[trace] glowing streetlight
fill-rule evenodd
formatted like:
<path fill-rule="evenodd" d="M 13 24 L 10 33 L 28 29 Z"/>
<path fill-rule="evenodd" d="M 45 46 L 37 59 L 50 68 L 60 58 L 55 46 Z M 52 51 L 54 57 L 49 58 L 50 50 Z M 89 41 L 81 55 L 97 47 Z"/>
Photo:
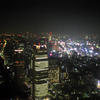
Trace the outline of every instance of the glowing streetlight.
<path fill-rule="evenodd" d="M 47 97 L 42 100 L 49 100 L 51 99 Z"/>

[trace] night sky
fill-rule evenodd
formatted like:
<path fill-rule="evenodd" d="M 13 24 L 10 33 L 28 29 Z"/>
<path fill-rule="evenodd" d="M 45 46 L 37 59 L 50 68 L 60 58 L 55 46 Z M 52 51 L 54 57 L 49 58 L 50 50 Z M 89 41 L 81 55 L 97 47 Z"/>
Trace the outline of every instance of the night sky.
<path fill-rule="evenodd" d="M 99 9 L 100 3 L 99 3 L 94 0 L 95 1 L 81 0 L 67 0 L 63 1 L 63 0 L 58 1 L 56 0 L 32 0 L 34 1 L 26 0 L 28 1 L 23 0 L 17 1 L 19 0 L 4 0 L 0 2 L 0 32 L 31 32 L 35 33 L 40 32 L 63 32 L 82 33 L 86 32 L 87 33 L 100 33 L 100 14 Z"/>

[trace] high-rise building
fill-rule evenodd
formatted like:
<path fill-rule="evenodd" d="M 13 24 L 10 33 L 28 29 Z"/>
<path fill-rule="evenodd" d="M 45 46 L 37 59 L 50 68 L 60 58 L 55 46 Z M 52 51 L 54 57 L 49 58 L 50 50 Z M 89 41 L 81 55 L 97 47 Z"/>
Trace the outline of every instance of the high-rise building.
<path fill-rule="evenodd" d="M 35 59 L 35 86 L 34 84 L 35 88 L 34 92 L 35 90 L 35 98 L 38 98 L 38 100 L 42 100 L 40 99 L 48 95 L 48 57 L 46 53 L 42 53 L 45 52 L 40 50 L 37 52 L 41 52 L 38 54 L 36 54 Z"/>

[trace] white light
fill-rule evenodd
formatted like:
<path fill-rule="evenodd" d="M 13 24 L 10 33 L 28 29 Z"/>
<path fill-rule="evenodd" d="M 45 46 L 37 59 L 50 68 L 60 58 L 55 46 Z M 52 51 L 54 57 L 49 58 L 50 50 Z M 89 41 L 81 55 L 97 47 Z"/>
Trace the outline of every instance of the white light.
<path fill-rule="evenodd" d="M 8 67 L 7 65 L 7 69 L 10 69 L 9 65 Z"/>
<path fill-rule="evenodd" d="M 36 60 L 48 59 L 48 57 L 36 57 Z"/>
<path fill-rule="evenodd" d="M 75 51 L 77 51 L 77 48 L 74 48 Z"/>
<path fill-rule="evenodd" d="M 98 80 L 97 84 L 97 88 L 99 88 L 100 90 L 100 80 Z"/>
<path fill-rule="evenodd" d="M 98 55 L 98 53 L 95 53 L 95 55 Z"/>
<path fill-rule="evenodd" d="M 41 47 L 44 47 L 44 45 L 41 45 Z"/>
<path fill-rule="evenodd" d="M 94 50 L 94 47 L 91 47 L 92 50 Z"/>
<path fill-rule="evenodd" d="M 88 51 L 91 53 L 93 53 L 93 51 L 91 50 Z"/>
<path fill-rule="evenodd" d="M 52 52 L 56 52 L 56 50 L 52 50 Z"/>
<path fill-rule="evenodd" d="M 24 50 L 21 49 L 17 49 L 19 50 L 13 50 L 16 52 L 22 52 Z"/>

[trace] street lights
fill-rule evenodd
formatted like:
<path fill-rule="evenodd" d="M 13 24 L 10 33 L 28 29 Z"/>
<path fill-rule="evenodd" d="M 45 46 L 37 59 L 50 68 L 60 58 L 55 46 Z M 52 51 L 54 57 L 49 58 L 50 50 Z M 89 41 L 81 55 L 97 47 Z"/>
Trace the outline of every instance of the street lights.
<path fill-rule="evenodd" d="M 51 99 L 47 97 L 42 100 L 49 100 Z"/>

